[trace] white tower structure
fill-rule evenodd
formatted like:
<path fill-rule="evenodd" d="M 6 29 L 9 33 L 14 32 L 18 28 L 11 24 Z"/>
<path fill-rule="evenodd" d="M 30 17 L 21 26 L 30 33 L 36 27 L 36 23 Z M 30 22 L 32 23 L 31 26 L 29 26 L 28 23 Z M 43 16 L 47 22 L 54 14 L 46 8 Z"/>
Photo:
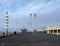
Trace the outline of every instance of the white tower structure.
<path fill-rule="evenodd" d="M 5 21 L 6 25 L 5 29 L 6 27 L 6 35 L 8 35 L 8 12 L 6 12 Z"/>

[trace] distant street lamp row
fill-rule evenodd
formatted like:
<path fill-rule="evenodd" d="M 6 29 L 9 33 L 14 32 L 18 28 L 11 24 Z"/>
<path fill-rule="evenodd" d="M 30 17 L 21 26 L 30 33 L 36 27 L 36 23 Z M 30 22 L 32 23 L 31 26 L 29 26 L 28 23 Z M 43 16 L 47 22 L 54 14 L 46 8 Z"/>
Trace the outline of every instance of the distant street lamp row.
<path fill-rule="evenodd" d="M 32 26 L 33 36 L 34 34 L 34 29 L 35 31 L 34 25 L 34 21 L 36 18 L 36 14 L 30 14 L 30 15 L 32 22 Z M 6 26 L 6 35 L 8 35 L 8 12 L 6 12 L 5 20 Z"/>

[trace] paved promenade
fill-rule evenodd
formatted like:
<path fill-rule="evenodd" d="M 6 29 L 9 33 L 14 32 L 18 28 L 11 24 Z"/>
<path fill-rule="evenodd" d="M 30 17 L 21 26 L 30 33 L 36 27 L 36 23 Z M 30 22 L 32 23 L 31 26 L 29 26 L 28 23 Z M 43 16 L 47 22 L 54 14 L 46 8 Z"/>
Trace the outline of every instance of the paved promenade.
<path fill-rule="evenodd" d="M 23 34 L 19 33 L 15 35 L 10 36 L 2 38 L 0 38 L 0 46 L 60 46 L 60 36 L 56 35 L 51 35 L 44 33 L 35 33 L 34 37 L 31 32 L 29 33 L 27 33 Z"/>

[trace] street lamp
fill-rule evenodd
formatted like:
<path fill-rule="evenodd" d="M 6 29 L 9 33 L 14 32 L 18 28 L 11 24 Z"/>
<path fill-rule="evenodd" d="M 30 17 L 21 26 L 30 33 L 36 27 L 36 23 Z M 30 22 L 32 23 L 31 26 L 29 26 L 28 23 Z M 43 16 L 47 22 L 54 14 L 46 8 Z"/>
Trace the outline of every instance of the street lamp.
<path fill-rule="evenodd" d="M 15 31 L 17 31 L 17 19 L 15 22 Z"/>
<path fill-rule="evenodd" d="M 30 16 L 32 20 L 32 26 L 33 36 L 34 34 L 34 29 L 35 31 L 34 25 L 34 21 L 36 18 L 36 14 L 30 14 Z"/>

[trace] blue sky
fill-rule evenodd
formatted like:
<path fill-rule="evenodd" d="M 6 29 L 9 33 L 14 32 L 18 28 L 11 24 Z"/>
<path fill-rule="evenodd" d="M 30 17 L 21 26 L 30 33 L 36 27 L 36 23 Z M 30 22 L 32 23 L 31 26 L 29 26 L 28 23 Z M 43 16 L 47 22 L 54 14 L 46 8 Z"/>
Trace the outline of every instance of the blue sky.
<path fill-rule="evenodd" d="M 30 30 L 28 31 L 31 31 L 31 19 L 29 14 L 32 13 L 32 14 L 36 13 L 35 25 L 35 29 L 38 29 L 43 28 L 49 26 L 53 26 L 60 25 L 60 0 L 0 0 L 0 31 L 5 31 L 5 19 L 6 11 L 8 11 L 9 15 L 8 13 L 9 19 L 9 31 L 15 31 L 15 26 L 17 21 L 17 29 L 16 27 L 17 31 L 21 31 L 19 30 L 24 27 Z"/>

